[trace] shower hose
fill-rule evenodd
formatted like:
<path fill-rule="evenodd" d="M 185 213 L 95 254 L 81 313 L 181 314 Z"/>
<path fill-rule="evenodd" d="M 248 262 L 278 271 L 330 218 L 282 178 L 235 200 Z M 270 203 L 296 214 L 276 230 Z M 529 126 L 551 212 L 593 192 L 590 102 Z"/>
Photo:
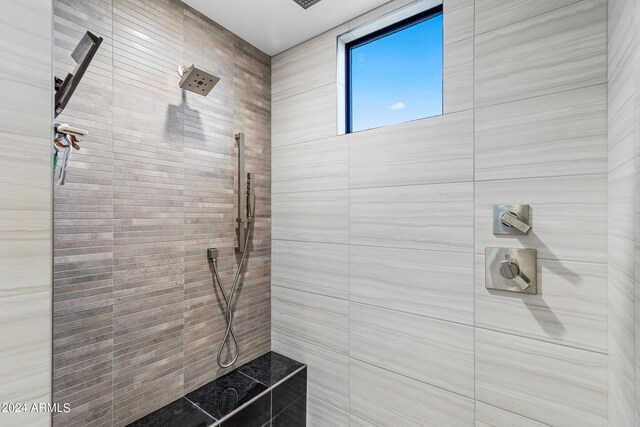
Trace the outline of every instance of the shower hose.
<path fill-rule="evenodd" d="M 232 307 L 236 289 L 238 285 L 241 273 L 247 254 L 248 246 L 252 229 L 253 219 L 253 212 L 249 217 L 246 236 L 243 245 L 243 250 L 241 259 L 239 263 L 238 269 L 234 277 L 233 283 L 228 298 L 225 293 L 219 275 L 217 265 L 217 258 L 212 259 L 213 270 L 218 287 L 224 299 L 226 310 L 225 314 L 227 326 L 224 337 L 218 350 L 217 357 L 217 363 L 222 368 L 226 368 L 232 366 L 237 360 L 239 356 L 239 352 L 238 343 L 232 328 L 233 318 L 233 311 Z M 234 347 L 232 360 L 227 364 L 222 363 L 222 353 L 229 338 L 233 341 Z"/>

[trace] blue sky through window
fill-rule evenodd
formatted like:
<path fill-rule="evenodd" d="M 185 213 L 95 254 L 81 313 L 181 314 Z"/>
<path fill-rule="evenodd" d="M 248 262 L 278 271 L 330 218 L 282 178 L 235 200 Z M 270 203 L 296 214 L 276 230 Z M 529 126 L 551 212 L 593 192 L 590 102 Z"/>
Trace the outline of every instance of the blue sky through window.
<path fill-rule="evenodd" d="M 442 63 L 443 53 L 442 14 L 363 45 L 350 49 L 351 83 L 351 131 L 353 132 L 442 114 Z"/>

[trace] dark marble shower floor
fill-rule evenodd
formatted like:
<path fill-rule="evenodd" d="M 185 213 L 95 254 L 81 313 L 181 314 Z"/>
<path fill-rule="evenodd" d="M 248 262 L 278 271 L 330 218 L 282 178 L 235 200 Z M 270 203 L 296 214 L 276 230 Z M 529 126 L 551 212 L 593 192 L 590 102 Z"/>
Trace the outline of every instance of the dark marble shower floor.
<path fill-rule="evenodd" d="M 291 359 L 274 352 L 270 352 L 209 383 L 156 411 L 129 425 L 128 427 L 205 427 L 211 426 L 230 427 L 306 427 L 306 366 Z"/>

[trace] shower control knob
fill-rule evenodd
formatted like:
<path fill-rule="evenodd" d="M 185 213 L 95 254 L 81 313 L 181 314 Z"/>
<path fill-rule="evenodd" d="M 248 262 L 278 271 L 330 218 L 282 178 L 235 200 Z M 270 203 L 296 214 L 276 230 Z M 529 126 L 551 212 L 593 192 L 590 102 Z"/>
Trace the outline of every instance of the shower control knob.
<path fill-rule="evenodd" d="M 524 234 L 527 234 L 531 228 L 531 226 L 525 222 L 519 219 L 518 215 L 512 212 L 506 212 L 502 214 L 500 219 L 503 224 L 508 227 L 512 227 L 517 229 Z"/>
<path fill-rule="evenodd" d="M 509 279 L 513 279 L 519 275 L 519 267 L 509 259 L 506 259 L 501 262 L 500 273 L 504 278 Z"/>
<path fill-rule="evenodd" d="M 517 264 L 513 262 L 508 258 L 501 262 L 500 272 L 501 276 L 507 279 L 513 280 L 517 286 L 524 290 L 530 287 L 529 283 L 520 275 L 520 270 Z"/>

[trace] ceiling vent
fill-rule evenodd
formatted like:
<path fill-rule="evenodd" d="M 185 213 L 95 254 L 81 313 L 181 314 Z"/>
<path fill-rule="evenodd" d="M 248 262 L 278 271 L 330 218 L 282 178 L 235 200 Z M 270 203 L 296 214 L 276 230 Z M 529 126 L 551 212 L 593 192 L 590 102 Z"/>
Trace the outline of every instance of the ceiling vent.
<path fill-rule="evenodd" d="M 302 7 L 302 8 L 307 9 L 320 1 L 321 0 L 295 0 L 293 1 Z"/>

